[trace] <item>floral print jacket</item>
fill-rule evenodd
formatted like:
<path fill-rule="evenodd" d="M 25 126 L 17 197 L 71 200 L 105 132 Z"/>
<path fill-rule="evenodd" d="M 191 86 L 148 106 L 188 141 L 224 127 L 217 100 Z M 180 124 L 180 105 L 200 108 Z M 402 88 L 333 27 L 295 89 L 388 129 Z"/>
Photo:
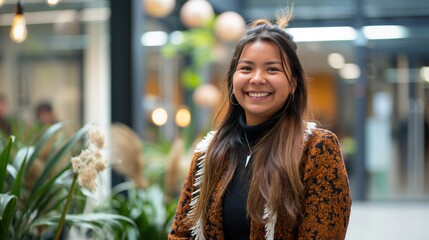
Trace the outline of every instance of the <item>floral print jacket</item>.
<path fill-rule="evenodd" d="M 351 200 L 348 179 L 345 167 L 337 137 L 331 131 L 313 127 L 305 131 L 306 146 L 302 161 L 302 175 L 305 191 L 302 216 L 297 225 L 293 226 L 285 224 L 283 218 L 273 213 L 266 225 L 251 221 L 250 239 L 280 239 L 284 240 L 293 239 L 321 239 L 325 240 L 332 239 L 345 239 L 351 208 Z M 224 239 L 222 217 L 222 197 L 213 197 L 218 195 L 218 186 L 213 193 L 205 220 L 201 218 L 197 226 L 187 226 L 184 221 L 195 203 L 198 199 L 195 195 L 198 185 L 196 180 L 203 173 L 202 169 L 205 149 L 209 143 L 210 139 L 204 139 L 197 148 L 180 198 L 172 228 L 168 238 L 172 240 L 185 239 Z"/>

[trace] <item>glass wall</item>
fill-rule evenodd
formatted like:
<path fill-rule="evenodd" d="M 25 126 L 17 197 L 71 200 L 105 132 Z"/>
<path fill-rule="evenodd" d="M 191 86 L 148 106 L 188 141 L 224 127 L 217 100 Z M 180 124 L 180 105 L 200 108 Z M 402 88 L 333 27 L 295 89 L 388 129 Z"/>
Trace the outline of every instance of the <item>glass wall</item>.
<path fill-rule="evenodd" d="M 0 54 L 1 60 L 0 93 L 6 96 L 9 106 L 8 114 L 17 118 L 30 125 L 39 120 L 36 109 L 40 105 L 51 105 L 54 115 L 55 121 L 65 121 L 76 126 L 88 121 L 84 116 L 84 110 L 91 106 L 94 97 L 85 93 L 90 89 L 91 82 L 98 81 L 93 72 L 100 68 L 97 63 L 109 61 L 102 57 L 108 57 L 108 47 L 103 43 L 108 40 L 107 27 L 109 12 L 106 1 L 64 1 L 55 6 L 50 6 L 44 1 L 28 1 L 23 5 L 28 35 L 22 43 L 14 43 L 9 36 L 15 8 L 16 1 L 7 1 L 0 7 L 1 19 L 0 33 L 1 37 Z M 101 90 L 109 82 L 107 66 L 104 66 Z M 102 46 L 107 55 L 103 55 L 93 49 Z M 94 43 L 94 31 L 99 37 Z"/>

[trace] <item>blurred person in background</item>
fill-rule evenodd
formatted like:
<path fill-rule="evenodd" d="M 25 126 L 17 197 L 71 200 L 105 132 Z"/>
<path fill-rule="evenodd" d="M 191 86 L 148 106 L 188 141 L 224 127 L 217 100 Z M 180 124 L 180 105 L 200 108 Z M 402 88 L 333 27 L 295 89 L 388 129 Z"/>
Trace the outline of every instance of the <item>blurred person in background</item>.
<path fill-rule="evenodd" d="M 8 136 L 11 135 L 11 121 L 8 115 L 8 102 L 6 96 L 0 93 L 0 135 L 4 135 Z"/>
<path fill-rule="evenodd" d="M 51 125 L 57 122 L 53 109 L 52 104 L 48 102 L 43 102 L 36 106 L 36 117 L 37 121 L 43 125 Z"/>
<path fill-rule="evenodd" d="M 332 132 L 316 127 L 314 123 L 306 121 L 307 115 L 307 79 L 296 52 L 297 47 L 292 37 L 284 30 L 290 19 L 290 12 L 278 18 L 276 25 L 264 19 L 255 21 L 236 46 L 226 77 L 227 84 L 225 91 L 228 97 L 226 114 L 217 116 L 222 117 L 216 131 L 210 132 L 197 146 L 177 208 L 169 239 L 345 239 L 350 214 L 351 200 L 347 173 L 337 137 Z"/>

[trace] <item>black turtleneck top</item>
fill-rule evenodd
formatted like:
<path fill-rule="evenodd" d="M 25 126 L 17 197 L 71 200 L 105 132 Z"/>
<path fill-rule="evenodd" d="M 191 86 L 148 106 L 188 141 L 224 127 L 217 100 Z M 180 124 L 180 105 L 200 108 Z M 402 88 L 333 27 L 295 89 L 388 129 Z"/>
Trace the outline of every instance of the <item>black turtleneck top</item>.
<path fill-rule="evenodd" d="M 239 151 L 239 161 L 234 175 L 226 190 L 223 200 L 223 220 L 224 236 L 226 240 L 230 239 L 233 240 L 249 239 L 250 235 L 250 220 L 248 217 L 246 209 L 248 192 L 251 180 L 252 164 L 252 157 L 249 161 L 247 167 L 245 167 L 246 159 L 250 152 L 245 137 L 246 135 L 253 152 L 254 147 L 265 133 L 274 126 L 278 118 L 274 117 L 258 125 L 252 126 L 246 125 L 245 116 L 241 114 L 239 121 L 242 131 L 241 135 L 242 145 L 238 147 L 237 151 Z"/>

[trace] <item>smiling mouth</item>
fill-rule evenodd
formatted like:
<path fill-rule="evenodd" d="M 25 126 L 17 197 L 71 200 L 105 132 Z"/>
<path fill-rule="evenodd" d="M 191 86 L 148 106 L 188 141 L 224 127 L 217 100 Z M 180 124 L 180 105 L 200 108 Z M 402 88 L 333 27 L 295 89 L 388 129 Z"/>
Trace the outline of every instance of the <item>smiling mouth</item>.
<path fill-rule="evenodd" d="M 247 95 L 249 95 L 251 97 L 260 98 L 265 97 L 271 94 L 272 93 L 264 92 L 248 92 Z"/>

